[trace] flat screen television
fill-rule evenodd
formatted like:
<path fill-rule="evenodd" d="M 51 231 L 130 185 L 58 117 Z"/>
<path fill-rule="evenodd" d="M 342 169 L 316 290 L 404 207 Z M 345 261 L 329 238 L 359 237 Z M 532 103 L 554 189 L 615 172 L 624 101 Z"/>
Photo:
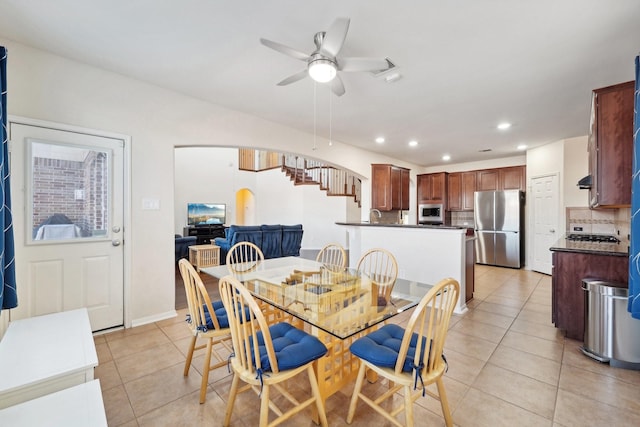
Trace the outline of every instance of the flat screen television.
<path fill-rule="evenodd" d="M 188 225 L 193 226 L 219 224 L 224 224 L 226 219 L 226 205 L 218 203 L 188 203 Z"/>

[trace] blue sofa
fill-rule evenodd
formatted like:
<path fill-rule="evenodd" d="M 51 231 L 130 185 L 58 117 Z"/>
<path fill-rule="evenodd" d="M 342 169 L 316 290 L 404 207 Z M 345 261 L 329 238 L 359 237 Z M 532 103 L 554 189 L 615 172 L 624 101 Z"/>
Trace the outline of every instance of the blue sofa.
<path fill-rule="evenodd" d="M 183 258 L 188 258 L 189 246 L 196 245 L 197 240 L 196 236 L 189 236 L 183 237 L 177 233 L 175 236 L 175 261 L 177 264 L 179 260 Z"/>
<path fill-rule="evenodd" d="M 227 254 L 231 247 L 240 242 L 247 241 L 256 244 L 262 251 L 265 259 L 275 258 L 289 256 L 299 256 L 303 232 L 302 224 L 290 225 L 277 225 L 244 226 L 236 225 L 232 225 L 225 230 L 225 238 L 215 238 L 214 243 L 220 247 L 220 260 L 221 264 L 225 264 Z"/>

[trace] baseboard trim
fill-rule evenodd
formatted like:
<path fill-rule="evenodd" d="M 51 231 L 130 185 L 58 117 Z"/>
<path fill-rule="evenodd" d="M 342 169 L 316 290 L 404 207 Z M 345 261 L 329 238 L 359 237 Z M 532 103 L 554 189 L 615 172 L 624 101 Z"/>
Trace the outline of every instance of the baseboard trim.
<path fill-rule="evenodd" d="M 132 327 L 140 326 L 171 318 L 177 317 L 177 313 L 174 309 L 164 313 L 161 313 L 154 315 L 132 320 Z"/>

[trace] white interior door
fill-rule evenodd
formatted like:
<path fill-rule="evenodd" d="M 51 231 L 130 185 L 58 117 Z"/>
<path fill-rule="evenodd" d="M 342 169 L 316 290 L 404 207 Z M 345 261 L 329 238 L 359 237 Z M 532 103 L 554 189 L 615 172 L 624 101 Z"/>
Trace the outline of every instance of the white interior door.
<path fill-rule="evenodd" d="M 18 307 L 12 311 L 12 319 L 16 319 L 87 307 L 93 331 L 124 325 L 123 219 L 124 215 L 124 140 L 95 134 L 57 129 L 48 126 L 19 123 L 10 121 L 13 214 L 16 252 L 16 273 L 18 288 Z"/>
<path fill-rule="evenodd" d="M 560 236 L 558 228 L 558 217 L 559 213 L 558 204 L 558 176 L 556 174 L 532 178 L 533 207 L 534 205 L 533 220 L 533 228 L 534 232 L 533 241 L 533 257 L 532 270 L 551 275 L 552 271 L 552 255 L 549 249 Z"/>

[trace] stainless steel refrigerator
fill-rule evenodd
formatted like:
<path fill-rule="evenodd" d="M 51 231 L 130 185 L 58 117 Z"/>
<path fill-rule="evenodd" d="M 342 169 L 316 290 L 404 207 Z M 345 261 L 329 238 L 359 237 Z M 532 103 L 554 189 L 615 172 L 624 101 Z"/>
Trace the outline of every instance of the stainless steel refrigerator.
<path fill-rule="evenodd" d="M 474 193 L 474 218 L 476 238 L 475 245 L 476 263 L 516 268 L 521 268 L 524 261 L 524 193 L 518 190 L 507 190 L 503 191 L 479 191 Z"/>

